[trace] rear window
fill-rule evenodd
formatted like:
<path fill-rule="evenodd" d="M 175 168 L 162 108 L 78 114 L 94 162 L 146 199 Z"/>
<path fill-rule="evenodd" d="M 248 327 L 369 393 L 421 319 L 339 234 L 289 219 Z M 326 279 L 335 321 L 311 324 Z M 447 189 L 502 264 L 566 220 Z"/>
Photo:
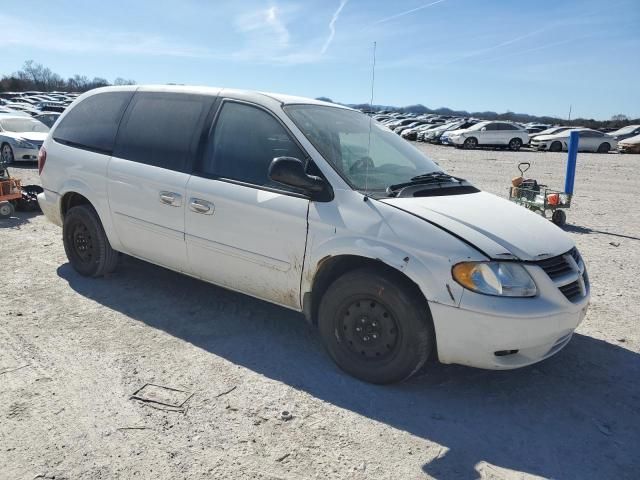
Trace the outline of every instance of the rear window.
<path fill-rule="evenodd" d="M 113 155 L 119 158 L 178 171 L 186 171 L 190 160 L 195 154 L 206 116 L 211 108 L 215 97 L 198 95 L 163 93 L 137 93 L 122 121 Z"/>
<path fill-rule="evenodd" d="M 88 97 L 72 108 L 62 120 L 53 133 L 53 138 L 58 142 L 106 154 L 112 154 L 115 138 L 122 115 L 134 92 L 105 92 Z"/>

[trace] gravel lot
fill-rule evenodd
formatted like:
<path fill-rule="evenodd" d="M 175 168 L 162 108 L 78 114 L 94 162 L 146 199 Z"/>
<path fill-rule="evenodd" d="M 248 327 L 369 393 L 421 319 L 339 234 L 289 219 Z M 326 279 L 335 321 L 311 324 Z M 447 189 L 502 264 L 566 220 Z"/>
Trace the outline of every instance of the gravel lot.
<path fill-rule="evenodd" d="M 592 305 L 576 336 L 562 352 L 541 364 L 515 371 L 497 372 L 430 364 L 424 374 L 402 385 L 379 387 L 361 383 L 338 371 L 322 348 L 316 334 L 298 314 L 126 257 L 116 273 L 105 279 L 88 280 L 77 275 L 66 262 L 59 229 L 39 215 L 20 213 L 18 217 L 0 222 L 1 279 L 0 308 L 0 479 L 227 478 L 289 479 L 310 478 L 492 478 L 637 478 L 640 465 L 640 290 L 637 269 L 640 263 L 639 155 L 580 154 L 574 207 L 568 212 L 568 229 L 587 262 L 592 284 Z M 421 146 L 449 172 L 465 177 L 483 189 L 505 196 L 518 161 L 532 161 L 531 175 L 542 182 L 562 187 L 565 154 L 484 150 L 462 151 L 444 147 Z M 182 408 L 170 409 L 130 398 L 148 382 L 194 393 Z M 27 183 L 38 182 L 34 166 L 12 168 Z"/>

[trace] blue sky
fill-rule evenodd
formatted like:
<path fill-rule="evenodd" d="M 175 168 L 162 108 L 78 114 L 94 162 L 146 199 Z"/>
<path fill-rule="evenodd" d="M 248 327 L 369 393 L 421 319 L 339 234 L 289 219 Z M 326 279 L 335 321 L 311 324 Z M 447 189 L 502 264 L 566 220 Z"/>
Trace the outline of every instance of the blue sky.
<path fill-rule="evenodd" d="M 640 118 L 640 0 L 547 0 L 525 1 L 493 0 L 406 0 L 384 1 L 344 0 L 246 0 L 240 1 L 168 0 L 46 1 L 3 2 L 0 18 L 3 28 L 0 37 L 0 74 L 17 71 L 27 58 L 44 64 L 65 77 L 78 73 L 90 76 L 131 78 L 140 83 L 181 83 L 256 89 L 315 97 L 323 95 L 342 102 L 356 103 L 369 101 L 372 43 L 378 42 L 374 103 L 400 105 L 422 103 L 430 107 L 448 106 L 455 109 L 527 112 L 565 117 L 572 103 L 574 116 L 608 119 L 617 112 Z"/>

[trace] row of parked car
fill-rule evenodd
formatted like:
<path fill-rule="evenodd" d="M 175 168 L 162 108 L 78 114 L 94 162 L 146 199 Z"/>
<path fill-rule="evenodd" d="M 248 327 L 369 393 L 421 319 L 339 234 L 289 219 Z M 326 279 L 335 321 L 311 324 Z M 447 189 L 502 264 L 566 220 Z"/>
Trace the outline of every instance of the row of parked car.
<path fill-rule="evenodd" d="M 50 129 L 64 110 L 81 94 L 78 93 L 26 91 L 28 92 L 0 92 L 0 159 L 8 165 L 16 161 L 33 161 L 37 159 L 38 152 Z"/>
<path fill-rule="evenodd" d="M 405 139 L 447 145 L 469 149 L 481 147 L 491 147 L 506 148 L 516 151 L 525 145 L 535 150 L 556 152 L 567 151 L 570 133 L 575 130 L 580 132 L 579 151 L 605 153 L 616 149 L 622 153 L 640 153 L 640 125 L 631 125 L 609 133 L 583 127 L 569 126 L 553 126 L 535 123 L 521 124 L 513 122 L 475 119 L 432 114 L 418 116 L 384 112 L 373 115 L 373 119 L 385 125 Z"/>

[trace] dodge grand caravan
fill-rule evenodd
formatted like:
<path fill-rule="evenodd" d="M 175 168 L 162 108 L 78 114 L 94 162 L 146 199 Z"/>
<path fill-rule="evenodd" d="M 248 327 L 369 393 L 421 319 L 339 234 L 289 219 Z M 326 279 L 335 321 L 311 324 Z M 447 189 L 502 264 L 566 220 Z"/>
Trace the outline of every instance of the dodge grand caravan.
<path fill-rule="evenodd" d="M 583 260 L 569 237 L 544 218 L 477 188 L 464 179 L 450 175 L 408 143 L 362 113 L 332 104 L 291 96 L 213 88 L 133 86 L 93 90 L 79 97 L 57 122 L 39 153 L 39 168 L 44 189 L 38 201 L 49 220 L 62 227 L 64 247 L 70 263 L 82 276 L 97 277 L 115 270 L 121 252 L 303 313 L 316 326 L 329 354 L 344 371 L 369 382 L 386 383 L 404 380 L 420 369 L 430 356 L 442 362 L 492 369 L 509 369 L 532 364 L 553 355 L 565 346 L 585 314 L 589 298 L 589 283 Z"/>

